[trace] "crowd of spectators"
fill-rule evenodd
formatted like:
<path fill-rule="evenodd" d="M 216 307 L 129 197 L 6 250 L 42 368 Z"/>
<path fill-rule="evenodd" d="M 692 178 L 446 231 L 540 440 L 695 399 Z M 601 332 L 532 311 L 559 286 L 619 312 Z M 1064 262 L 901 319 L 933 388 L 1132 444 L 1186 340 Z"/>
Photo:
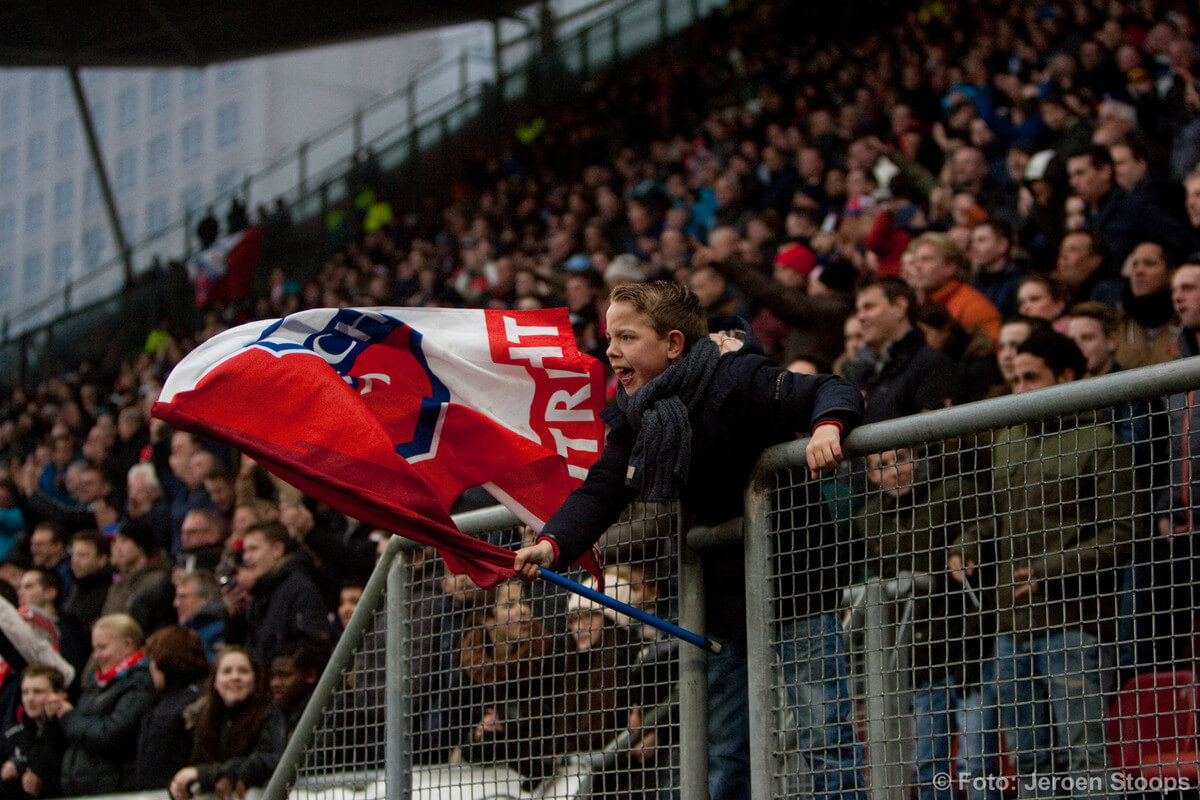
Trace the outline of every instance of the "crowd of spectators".
<path fill-rule="evenodd" d="M 480 151 L 445 188 L 401 208 L 369 157 L 350 174 L 352 203 L 325 219 L 330 242 L 345 242 L 310 281 L 274 265 L 263 294 L 213 307 L 198 330 L 168 319 L 142 352 L 108 370 L 89 365 L 13 392 L 0 405 L 0 584 L 5 660 L 0 676 L 0 728 L 10 729 L 0 779 L 13 795 L 165 787 L 179 800 L 196 791 L 262 784 L 314 682 L 320 652 L 338 637 L 386 535 L 317 505 L 229 448 L 171 429 L 148 415 L 171 365 L 201 341 L 237 322 L 323 306 L 567 307 L 581 350 L 604 357 L 606 290 L 625 281 L 670 280 L 691 286 L 711 316 L 742 315 L 767 355 L 797 371 L 836 371 L 862 388 L 869 422 L 1194 355 L 1200 322 L 1200 110 L 1195 8 L 1160 2 L 923 2 L 882 29 L 831 41 L 801 25 L 791 4 L 757 3 L 697 25 L 647 59 L 598 77 L 497 151 Z M 1038 461 L 1007 433 L 979 448 L 987 463 L 956 474 L 946 455 L 904 449 L 871 456 L 856 478 L 868 502 L 852 515 L 876 574 L 932 573 L 976 590 L 927 603 L 914 625 L 961 618 L 953 635 L 980 645 L 969 654 L 927 647 L 913 673 L 916 712 L 928 721 L 916 759 L 921 797 L 935 797 L 931 770 L 949 759 L 950 708 L 984 709 L 959 752 L 982 775 L 999 746 L 984 733 L 1017 729 L 1040 698 L 1012 694 L 1031 640 L 1091 657 L 1142 614 L 1184 622 L 1122 631 L 1121 667 L 1130 673 L 1182 663 L 1191 634 L 1191 504 L 1191 477 L 1187 397 L 1168 408 L 1134 403 L 1081 423 L 1069 446 L 1100 454 L 1086 475 L 1038 475 L 1036 486 L 1059 485 L 1077 514 L 1085 481 L 1094 505 L 1112 488 L 1093 538 L 1050 542 L 1043 534 L 1070 524 L 1018 490 L 1012 469 Z M 588 684 L 589 663 L 624 675 L 655 670 L 651 634 L 586 605 L 565 609 L 568 628 L 542 632 L 518 586 L 487 596 L 434 569 L 437 588 L 423 601 L 439 615 L 421 686 L 471 710 L 448 722 L 442 707 L 421 708 L 430 760 L 507 760 L 531 780 L 546 774 L 545 760 L 567 749 L 603 746 L 590 726 L 558 731 L 550 721 L 570 714 L 598 730 L 637 728 L 628 752 L 646 760 L 661 732 L 639 723 L 655 704 L 626 697 L 620 684 Z M 1080 708 L 1061 706 L 1013 746 L 1022 775 L 1052 769 L 1055 745 L 1085 774 L 1103 759 L 1103 733 Z M 965 612 L 1037 593 L 1051 566 L 1085 550 L 1086 586 L 1020 613 L 977 618 Z M 1036 505 L 1041 526 L 1015 545 L 1010 529 L 981 532 L 981 519 L 1030 518 Z M 658 581 L 630 576 L 618 583 L 653 607 Z M 921 497 L 915 517 L 883 514 L 915 492 Z M 988 588 L 976 570 L 986 561 L 1006 572 Z M 1044 450 L 1064 433 L 1029 429 Z M 970 511 L 946 498 L 992 498 Z M 1036 574 L 1009 552 L 1015 547 L 1044 570 Z M 937 531 L 914 546 L 903 531 Z M 202 236 L 218 234 L 210 213 Z"/>

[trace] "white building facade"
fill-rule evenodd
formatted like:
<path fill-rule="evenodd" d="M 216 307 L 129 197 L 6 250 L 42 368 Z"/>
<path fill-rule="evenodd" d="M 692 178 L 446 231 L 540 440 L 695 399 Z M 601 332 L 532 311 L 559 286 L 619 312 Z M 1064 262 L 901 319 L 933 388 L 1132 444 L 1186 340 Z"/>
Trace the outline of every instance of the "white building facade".
<path fill-rule="evenodd" d="M 456 55 L 465 48 L 486 49 L 491 39 L 488 26 L 467 26 L 216 65 L 202 69 L 145 70 L 141 69 L 82 70 L 81 77 L 126 240 L 133 244 L 169 227 L 190 212 L 193 218 L 252 174 L 302 142 L 350 116 L 372 98 L 398 89 L 423 68 Z M 31 305 L 115 258 L 118 252 L 67 72 L 63 70 L 0 70 L 0 316 Z M 272 198 L 254 197 L 252 204 L 269 202 Z M 215 208 L 222 219 L 227 200 Z M 76 297 L 77 306 L 97 298 Z M 180 254 L 163 252 L 163 259 Z"/>

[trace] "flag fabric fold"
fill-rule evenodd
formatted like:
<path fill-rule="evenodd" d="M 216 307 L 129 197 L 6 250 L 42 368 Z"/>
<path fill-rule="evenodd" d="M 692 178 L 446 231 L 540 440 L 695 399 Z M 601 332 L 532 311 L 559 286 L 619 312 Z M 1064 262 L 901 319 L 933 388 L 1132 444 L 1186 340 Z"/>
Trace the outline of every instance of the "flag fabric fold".
<path fill-rule="evenodd" d="M 262 226 L 256 225 L 220 238 L 209 247 L 190 258 L 186 265 L 198 306 L 202 308 L 213 302 L 224 300 L 237 300 L 245 298 L 251 290 L 260 255 L 263 236 Z"/>
<path fill-rule="evenodd" d="M 604 400 L 600 363 L 577 350 L 565 309 L 522 311 L 442 309 L 366 308 L 309 310 L 280 319 L 248 323 L 214 336 L 183 359 L 169 375 L 153 413 L 173 426 L 232 444 L 302 491 L 359 520 L 437 548 L 453 571 L 466 573 L 482 587 L 512 577 L 512 551 L 459 532 L 447 510 L 464 489 L 482 485 L 526 523 L 538 530 L 582 479 L 600 451 L 604 427 L 598 416 Z M 578 562 L 595 575 L 600 572 L 594 551 Z"/>

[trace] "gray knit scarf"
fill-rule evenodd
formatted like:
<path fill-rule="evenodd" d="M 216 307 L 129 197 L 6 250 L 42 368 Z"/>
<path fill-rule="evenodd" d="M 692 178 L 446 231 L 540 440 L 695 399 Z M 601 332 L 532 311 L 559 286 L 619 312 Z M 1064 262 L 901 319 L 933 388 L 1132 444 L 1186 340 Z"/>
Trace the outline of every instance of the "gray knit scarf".
<path fill-rule="evenodd" d="M 687 355 L 673 363 L 662 373 L 641 387 L 631 396 L 626 394 L 623 385 L 618 388 L 617 403 L 635 430 L 637 437 L 630 460 L 626 481 L 627 486 L 638 488 L 643 499 L 650 501 L 668 501 L 675 498 L 680 487 L 687 482 L 690 466 L 692 432 L 689 415 L 701 402 L 712 380 L 720 353 L 719 347 L 707 336 L 694 343 Z"/>

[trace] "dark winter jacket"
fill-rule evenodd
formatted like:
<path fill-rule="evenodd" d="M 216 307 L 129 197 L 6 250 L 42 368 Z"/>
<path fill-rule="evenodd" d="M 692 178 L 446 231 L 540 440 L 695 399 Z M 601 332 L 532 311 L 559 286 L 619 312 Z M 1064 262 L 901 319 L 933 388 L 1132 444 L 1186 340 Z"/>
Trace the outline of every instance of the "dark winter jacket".
<path fill-rule="evenodd" d="M 947 400 L 956 401 L 960 392 L 961 374 L 959 367 L 947 356 L 927 345 L 921 332 L 915 328 L 899 339 L 885 346 L 872 371 L 862 376 L 859 388 L 863 390 L 866 399 L 865 422 L 878 422 L 944 407 Z"/>
<path fill-rule="evenodd" d="M 64 613 L 72 614 L 90 631 L 91 626 L 101 615 L 108 593 L 113 584 L 114 569 L 106 566 L 81 579 L 76 579 L 75 583 L 67 597 L 63 607 Z"/>
<path fill-rule="evenodd" d="M 10 760 L 16 765 L 19 776 L 29 769 L 42 780 L 41 797 L 52 798 L 61 795 L 60 771 L 66 743 L 62 730 L 56 719 L 46 719 L 40 727 L 34 720 L 27 719 L 5 730 L 0 749 L 0 763 Z M 1 791 L 10 797 L 17 796 L 29 797 L 21 787 L 19 778 Z"/>
<path fill-rule="evenodd" d="M 158 701 L 141 720 L 135 774 L 135 788 L 141 790 L 166 788 L 177 771 L 187 765 L 194 737 L 185 720 L 184 713 L 185 708 L 196 701 L 200 694 L 200 684 L 193 682 L 174 686 L 169 685 L 158 697 Z"/>
<path fill-rule="evenodd" d="M 288 740 L 298 724 L 301 715 L 307 702 L 307 698 L 295 708 L 285 709 L 276 705 L 268 718 L 255 749 L 239 766 L 236 773 L 236 781 L 241 781 L 246 787 L 265 787 L 278 764 Z"/>
<path fill-rule="evenodd" d="M 199 786 L 203 792 L 211 792 L 220 778 L 227 777 L 233 784 L 239 779 L 240 771 L 254 752 L 273 748 L 278 732 L 270 730 L 269 719 L 273 710 L 269 701 L 250 699 L 232 707 L 220 705 L 206 729 L 196 728 L 191 763 L 197 769 Z M 282 744 L 275 752 L 282 753 Z"/>
<path fill-rule="evenodd" d="M 690 473 L 679 495 L 683 507 L 699 525 L 714 525 L 742 515 L 745 485 L 762 451 L 826 421 L 840 423 L 844 436 L 861 420 L 862 396 L 845 380 L 829 375 L 808 376 L 791 373 L 769 362 L 749 330 L 742 349 L 721 355 L 706 396 L 691 414 L 692 442 Z M 581 487 L 571 494 L 545 526 L 541 535 L 552 537 L 560 549 L 559 564 L 573 562 L 614 523 L 627 505 L 635 499 L 635 491 L 626 484 L 627 467 L 636 439 L 635 431 L 619 407 L 610 407 L 602 416 L 611 429 L 605 446 Z M 795 527 L 784 521 L 779 550 L 793 560 L 775 591 L 791 605 L 790 612 L 802 615 L 836 607 L 838 590 L 836 536 L 822 536 L 823 525 L 798 520 Z M 745 631 L 744 575 L 741 544 L 705 555 L 708 631 L 718 636 L 742 638 Z M 709 324 L 715 330 L 746 326 L 742 321 L 726 318 Z M 807 480 L 796 492 L 820 498 L 818 483 Z"/>
<path fill-rule="evenodd" d="M 138 736 L 141 719 L 153 703 L 155 694 L 147 663 L 145 661 L 112 680 L 105 688 L 100 688 L 91 674 L 84 679 L 85 689 L 75 708 L 59 718 L 69 746 L 63 759 L 62 786 L 64 795 L 97 795 L 133 790 Z"/>
<path fill-rule="evenodd" d="M 250 591 L 251 598 L 244 616 L 246 628 L 244 642 L 258 657 L 265 664 L 274 650 L 284 643 L 305 639 L 319 642 L 328 641 L 327 612 L 318 587 L 303 569 L 303 563 L 295 555 L 288 558 L 275 569 L 255 582 Z M 234 642 L 232 627 L 233 619 L 227 624 L 227 638 Z"/>

